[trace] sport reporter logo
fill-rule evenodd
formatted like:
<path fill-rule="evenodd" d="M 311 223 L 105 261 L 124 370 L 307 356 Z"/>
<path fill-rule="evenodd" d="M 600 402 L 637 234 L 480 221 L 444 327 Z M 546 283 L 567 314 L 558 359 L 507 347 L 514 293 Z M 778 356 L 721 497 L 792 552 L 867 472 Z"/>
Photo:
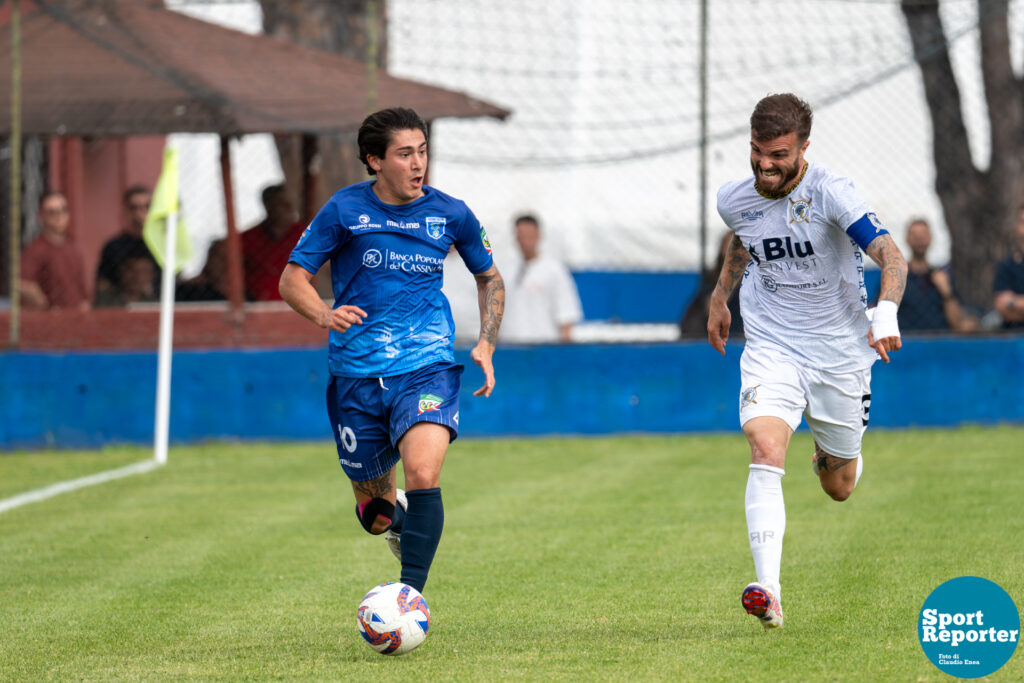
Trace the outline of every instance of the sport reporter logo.
<path fill-rule="evenodd" d="M 979 577 L 967 576 L 950 580 L 937 587 L 926 599 L 919 615 L 918 634 L 924 653 L 939 670 L 957 678 L 977 678 L 991 674 L 1000 669 L 1014 654 L 1020 634 L 1020 617 L 1015 604 L 1008 594 L 997 584 Z"/>

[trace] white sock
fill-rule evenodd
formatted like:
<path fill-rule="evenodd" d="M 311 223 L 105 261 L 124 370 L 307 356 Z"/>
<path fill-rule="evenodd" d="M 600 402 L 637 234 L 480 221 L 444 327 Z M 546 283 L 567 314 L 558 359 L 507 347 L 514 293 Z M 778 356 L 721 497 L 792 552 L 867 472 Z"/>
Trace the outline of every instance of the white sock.
<path fill-rule="evenodd" d="M 862 455 L 858 455 L 856 464 L 855 485 L 856 486 L 861 476 L 863 469 L 863 460 Z"/>
<path fill-rule="evenodd" d="M 780 585 L 781 559 L 786 520 L 781 480 L 785 472 L 783 469 L 767 465 L 751 464 L 747 484 L 745 500 L 749 542 L 754 561 L 757 578 L 759 583 L 778 590 Z"/>

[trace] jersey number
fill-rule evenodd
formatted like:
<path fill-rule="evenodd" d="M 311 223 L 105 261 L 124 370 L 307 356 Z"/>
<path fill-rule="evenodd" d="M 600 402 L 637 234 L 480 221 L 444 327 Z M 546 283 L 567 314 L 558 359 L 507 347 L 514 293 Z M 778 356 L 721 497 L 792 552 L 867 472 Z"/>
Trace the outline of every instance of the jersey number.
<path fill-rule="evenodd" d="M 357 441 L 354 432 L 350 427 L 338 425 L 341 444 L 349 453 L 355 452 L 357 445 Z"/>

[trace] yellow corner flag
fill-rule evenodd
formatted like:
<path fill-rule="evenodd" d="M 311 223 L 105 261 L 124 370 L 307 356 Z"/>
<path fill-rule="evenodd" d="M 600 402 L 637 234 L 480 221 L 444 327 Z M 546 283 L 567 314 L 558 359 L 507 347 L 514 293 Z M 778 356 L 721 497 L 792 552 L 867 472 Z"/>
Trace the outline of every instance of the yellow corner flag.
<path fill-rule="evenodd" d="M 158 264 L 163 267 L 165 263 L 165 239 L 168 216 L 179 213 L 178 178 L 178 154 L 175 148 L 165 148 L 162 171 L 152 196 L 150 209 L 143 228 L 143 238 Z M 180 272 L 192 255 L 192 246 L 183 217 L 178 214 L 174 260 L 174 272 Z"/>

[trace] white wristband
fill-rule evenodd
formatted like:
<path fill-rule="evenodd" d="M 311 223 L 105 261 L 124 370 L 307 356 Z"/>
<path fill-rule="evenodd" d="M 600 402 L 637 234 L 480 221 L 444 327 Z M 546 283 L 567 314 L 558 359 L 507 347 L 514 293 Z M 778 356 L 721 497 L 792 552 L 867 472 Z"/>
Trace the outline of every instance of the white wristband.
<path fill-rule="evenodd" d="M 871 328 L 873 339 L 876 341 L 889 337 L 900 337 L 897 319 L 897 313 L 898 307 L 896 303 L 888 300 L 880 300 L 874 311 Z"/>

